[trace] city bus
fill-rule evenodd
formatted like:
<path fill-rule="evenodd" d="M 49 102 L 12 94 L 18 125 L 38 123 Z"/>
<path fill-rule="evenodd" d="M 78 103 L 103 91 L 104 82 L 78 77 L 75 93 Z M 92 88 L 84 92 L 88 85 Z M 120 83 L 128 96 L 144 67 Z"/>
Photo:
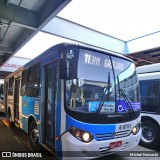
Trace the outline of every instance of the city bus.
<path fill-rule="evenodd" d="M 139 85 L 135 65 L 133 61 L 120 54 L 116 53 L 108 52 L 104 50 L 86 46 L 66 43 L 61 43 L 50 48 L 40 55 L 26 64 L 22 67 L 5 78 L 5 89 L 4 99 L 6 110 L 10 124 L 14 124 L 26 132 L 29 136 L 30 143 L 33 149 L 37 151 L 43 146 L 50 151 L 57 154 L 57 157 L 61 157 L 65 158 L 74 156 L 78 159 L 82 159 L 86 157 L 99 157 L 119 151 L 122 151 L 137 146 L 140 140 L 141 134 L 141 122 L 140 113 L 141 109 L 140 100 Z"/>
<path fill-rule="evenodd" d="M 137 67 L 137 70 L 140 87 L 141 101 L 142 111 L 141 115 L 142 129 L 142 136 L 140 141 L 140 145 L 141 144 L 144 146 L 155 149 L 159 146 L 160 146 L 159 140 L 160 138 L 160 63 L 156 63 L 158 64 L 144 65 L 146 66 Z"/>

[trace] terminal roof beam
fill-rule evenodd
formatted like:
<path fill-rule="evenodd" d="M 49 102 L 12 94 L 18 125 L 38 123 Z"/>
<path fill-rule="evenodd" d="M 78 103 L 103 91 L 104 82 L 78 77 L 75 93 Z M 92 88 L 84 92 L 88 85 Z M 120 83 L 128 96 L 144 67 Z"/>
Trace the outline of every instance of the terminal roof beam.
<path fill-rule="evenodd" d="M 14 54 L 19 50 L 35 35 L 53 18 L 69 3 L 72 1 L 70 0 L 51 0 L 47 1 L 43 1 L 44 5 L 38 10 L 34 10 L 35 7 L 36 9 L 36 4 L 32 9 L 21 5 L 23 1 L 19 1 L 18 5 L 17 6 L 17 1 L 12 1 L 15 3 L 14 4 L 9 1 L 5 4 L 1 1 L 0 2 L 0 54 L 4 56 L 6 56 L 3 54 L 10 55 L 6 61 L 4 61 L 4 67 L 9 62 L 12 57 L 14 58 Z M 3 67 L 3 70 L 9 71 L 8 70 L 7 66 L 6 68 Z M 0 67 L 0 71 L 2 70 L 2 67 Z M 37 3 L 39 3 L 38 0 Z"/>
<path fill-rule="evenodd" d="M 15 51 L 13 50 L 15 49 L 11 48 L 0 46 L 0 52 L 4 52 L 11 53 L 11 54 Z"/>
<path fill-rule="evenodd" d="M 48 21 L 52 18 L 57 15 L 57 13 L 67 5 L 71 0 L 50 0 L 42 7 L 40 13 L 26 9 L 19 6 L 18 10 L 17 7 L 17 6 L 13 4 L 5 5 L 0 2 L 0 18 L 3 22 L 3 18 L 6 21 L 8 21 L 8 24 L 13 23 L 13 25 L 16 25 L 35 30 L 42 24 L 43 24 L 45 20 L 49 20 Z M 16 8 L 17 10 L 16 14 L 15 15 Z M 10 22 L 11 20 L 13 21 L 11 22 Z M 14 18 L 13 16 L 14 14 Z M 13 20 L 11 19 L 13 18 Z"/>
<path fill-rule="evenodd" d="M 38 26 L 38 13 L 34 12 L 35 11 L 30 11 L 24 8 L 20 7 L 17 9 L 17 6 L 13 4 L 10 4 L 6 6 L 2 4 L 0 6 L 0 18 L 2 21 L 3 23 L 3 19 L 6 23 L 7 21 L 9 26 L 9 24 L 14 25 L 23 26 L 23 27 L 35 30 Z M 16 8 L 17 10 L 17 12 L 15 15 Z M 0 3 L 2 3 L 1 1 Z M 14 14 L 14 18 L 13 16 Z M 12 23 L 14 24 L 11 24 Z"/>
<path fill-rule="evenodd" d="M 29 41 L 37 32 L 41 30 L 41 28 L 47 24 L 52 18 L 56 16 L 58 12 L 64 8 L 71 0 L 51 0 L 43 6 L 39 12 L 39 13 L 35 11 L 29 10 L 20 6 L 17 9 L 17 6 L 13 4 L 5 5 L 1 2 L 0 3 L 0 21 L 4 26 L 5 24 L 6 32 L 4 29 L 4 36 L 1 40 L 4 41 L 4 37 L 6 39 L 7 38 L 8 40 L 7 32 L 11 32 L 11 30 L 14 34 L 14 29 L 18 26 L 20 31 L 21 29 L 21 33 L 19 37 L 16 38 L 18 39 L 13 45 L 15 50 L 14 51 L 14 52 L 22 47 L 21 45 L 23 45 Z M 23 29 L 23 30 L 20 28 L 21 26 Z"/>

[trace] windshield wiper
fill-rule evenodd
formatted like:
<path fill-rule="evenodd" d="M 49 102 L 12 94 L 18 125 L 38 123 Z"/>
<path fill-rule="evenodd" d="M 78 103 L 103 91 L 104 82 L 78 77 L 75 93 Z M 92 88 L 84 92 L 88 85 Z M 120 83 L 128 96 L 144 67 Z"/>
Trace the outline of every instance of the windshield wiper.
<path fill-rule="evenodd" d="M 122 90 L 120 87 L 119 78 L 117 75 L 118 84 L 119 92 L 120 92 L 119 97 L 119 101 L 120 99 L 120 94 L 122 94 L 122 96 L 123 96 L 126 103 L 130 110 L 132 114 L 133 118 L 134 119 L 136 115 L 135 116 L 135 112 L 126 94 L 123 88 Z"/>
<path fill-rule="evenodd" d="M 123 89 L 120 89 L 120 93 L 121 91 L 123 98 L 124 96 L 125 101 L 127 104 L 127 105 L 131 111 L 132 115 L 133 115 L 133 119 L 134 119 L 136 115 L 135 116 L 135 112 L 134 109 L 133 109 L 131 104 L 128 98 Z"/>
<path fill-rule="evenodd" d="M 106 97 L 107 100 L 105 101 L 108 101 L 110 93 L 110 72 L 108 72 L 108 83 L 107 81 L 108 85 L 103 88 L 103 91 L 101 100 L 98 107 L 96 111 L 96 114 L 98 114 L 101 110 L 103 106 L 105 98 L 106 95 L 107 99 Z M 106 94 L 106 90 L 107 92 L 107 97 Z"/>

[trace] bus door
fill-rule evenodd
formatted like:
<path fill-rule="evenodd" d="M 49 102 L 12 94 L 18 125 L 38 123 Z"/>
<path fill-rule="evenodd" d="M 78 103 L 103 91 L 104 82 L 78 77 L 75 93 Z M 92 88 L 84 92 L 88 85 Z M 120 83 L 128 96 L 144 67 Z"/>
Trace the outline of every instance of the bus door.
<path fill-rule="evenodd" d="M 15 80 L 14 95 L 14 113 L 15 121 L 18 122 L 19 118 L 19 98 L 20 84 L 20 78 L 16 78 Z"/>
<path fill-rule="evenodd" d="M 0 84 L 0 99 L 1 97 L 3 101 L 3 92 L 4 84 Z"/>
<path fill-rule="evenodd" d="M 50 147 L 50 148 L 55 149 L 55 141 L 56 123 L 56 104 L 57 98 L 58 80 L 58 66 L 54 64 L 55 65 L 51 64 L 45 67 L 45 105 L 44 128 L 44 138 L 45 144 Z"/>
<path fill-rule="evenodd" d="M 5 108 L 5 113 L 8 114 L 8 109 L 7 111 L 8 105 L 8 82 L 6 82 L 5 87 L 4 97 L 5 95 L 4 99 L 5 98 L 4 100 Z"/>

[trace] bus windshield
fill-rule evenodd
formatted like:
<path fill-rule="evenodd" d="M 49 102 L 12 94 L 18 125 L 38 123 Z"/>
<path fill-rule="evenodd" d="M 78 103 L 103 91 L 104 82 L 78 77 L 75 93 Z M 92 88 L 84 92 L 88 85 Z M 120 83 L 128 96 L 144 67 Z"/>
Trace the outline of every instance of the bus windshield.
<path fill-rule="evenodd" d="M 100 103 L 103 101 L 102 107 L 100 107 L 99 114 L 113 114 L 117 113 L 130 112 L 130 108 L 126 104 L 124 96 L 120 93 L 120 89 L 122 89 L 130 102 L 134 110 L 140 110 L 139 95 L 139 88 L 136 71 L 135 70 L 135 65 L 130 61 L 110 55 L 105 54 L 91 50 L 81 49 L 69 49 L 67 56 L 67 66 L 68 70 L 69 78 L 66 82 L 66 105 L 69 110 L 76 112 L 95 113 L 99 107 Z"/>

